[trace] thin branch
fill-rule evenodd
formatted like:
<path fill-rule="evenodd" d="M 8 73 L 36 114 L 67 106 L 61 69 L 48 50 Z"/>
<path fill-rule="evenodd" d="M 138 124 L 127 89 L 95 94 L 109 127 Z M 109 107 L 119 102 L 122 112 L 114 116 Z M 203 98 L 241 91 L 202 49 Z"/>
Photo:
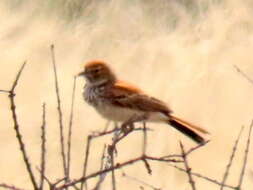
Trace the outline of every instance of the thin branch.
<path fill-rule="evenodd" d="M 122 163 L 118 163 L 116 164 L 112 167 L 103 169 L 86 176 L 84 176 L 78 179 L 74 180 L 71 182 L 65 184 L 55 189 L 57 190 L 61 190 L 67 187 L 69 187 L 79 183 L 83 183 L 89 179 L 94 177 L 99 176 L 105 173 L 110 172 L 113 170 L 117 170 L 126 166 L 129 165 L 133 164 L 139 161 L 143 161 L 144 159 L 149 160 L 155 160 L 159 161 L 159 160 L 158 158 L 151 157 L 149 156 L 143 155 L 134 159 L 132 159 Z M 172 160 L 168 160 L 165 162 L 183 162 L 181 161 L 176 160 L 170 159 Z M 164 161 L 165 160 L 160 160 L 160 161 Z"/>
<path fill-rule="evenodd" d="M 146 123 L 144 120 L 143 125 L 143 155 L 147 154 L 146 153 L 147 145 L 147 132 L 146 127 Z"/>
<path fill-rule="evenodd" d="M 119 132 L 123 129 L 119 128 L 115 128 L 113 129 L 108 131 L 98 132 L 94 132 L 91 134 L 93 138 L 101 137 L 104 136 L 109 135 L 116 132 Z M 141 127 L 137 128 L 134 128 L 133 131 L 143 131 L 143 128 Z M 148 128 L 145 129 L 148 131 L 152 131 L 152 129 Z"/>
<path fill-rule="evenodd" d="M 145 160 L 145 155 L 143 160 L 142 160 L 144 164 L 146 169 L 147 169 L 148 174 L 152 175 L 152 170 L 149 163 L 148 162 L 146 158 Z"/>
<path fill-rule="evenodd" d="M 87 138 L 86 148 L 85 157 L 84 165 L 83 170 L 83 178 L 85 178 L 87 172 L 88 160 L 90 152 L 90 149 L 92 137 L 90 134 Z M 88 185 L 86 181 L 81 181 L 81 190 L 83 190 L 83 186 L 85 185 L 85 189 L 88 190 Z"/>
<path fill-rule="evenodd" d="M 244 154 L 244 159 L 242 168 L 238 184 L 237 189 L 240 190 L 242 185 L 245 173 L 246 166 L 248 158 L 249 149 L 250 145 L 251 134 L 253 126 L 253 120 L 252 120 L 249 131 L 248 136 L 247 142 Z"/>
<path fill-rule="evenodd" d="M 184 147 L 182 143 L 180 141 L 180 145 L 182 157 L 184 161 L 184 165 L 186 170 L 186 172 L 188 176 L 189 182 L 192 188 L 192 190 L 196 190 L 195 181 L 193 179 L 191 172 L 191 168 L 189 166 L 186 154 L 185 153 Z"/>
<path fill-rule="evenodd" d="M 55 60 L 54 45 L 51 45 L 51 51 L 52 61 L 54 73 L 55 84 L 55 88 L 57 99 L 57 107 L 59 118 L 60 137 L 61 150 L 61 154 L 63 166 L 64 175 L 67 176 L 67 169 L 66 160 L 65 147 L 65 143 L 63 129 L 63 118 L 61 106 L 61 102 L 59 89 L 58 80 L 56 64 Z"/>
<path fill-rule="evenodd" d="M 26 62 L 24 62 L 19 71 L 17 75 L 16 76 L 15 80 L 10 91 L 8 92 L 13 93 L 14 93 L 16 87 L 18 83 L 19 79 L 26 64 Z"/>
<path fill-rule="evenodd" d="M 114 148 L 116 147 L 112 147 L 108 146 L 108 150 L 110 158 L 111 166 L 112 167 L 114 167 Z M 115 174 L 115 170 L 113 169 L 111 173 L 112 173 L 111 177 L 112 175 L 112 190 L 116 190 L 116 181 Z"/>
<path fill-rule="evenodd" d="M 210 140 L 206 141 L 205 142 L 198 145 L 192 148 L 185 152 L 186 157 L 187 156 L 193 152 L 194 151 L 202 147 L 210 142 Z"/>
<path fill-rule="evenodd" d="M 238 143 L 242 133 L 244 127 L 242 127 L 236 140 L 234 144 L 232 152 L 228 163 L 224 174 L 223 177 L 221 186 L 220 190 L 223 190 L 224 186 L 224 185 L 226 182 L 227 178 L 229 174 L 230 169 L 232 165 L 234 159 L 235 153 L 237 149 Z"/>
<path fill-rule="evenodd" d="M 145 156 L 144 155 L 145 159 L 153 161 L 166 162 L 183 163 L 182 162 L 184 161 L 180 159 L 174 159 L 170 156 L 165 156 L 170 158 L 158 157 L 154 157 L 146 155 Z M 175 158 L 177 158 L 176 156 Z"/>
<path fill-rule="evenodd" d="M 189 150 L 185 152 L 186 157 L 187 156 L 193 152 L 194 151 L 200 148 L 210 142 L 211 141 L 207 141 L 194 147 L 189 149 Z M 177 157 L 181 158 L 183 156 L 179 154 L 171 154 L 173 155 L 169 155 L 161 157 L 161 158 L 166 159 L 173 157 Z"/>
<path fill-rule="evenodd" d="M 74 77 L 74 81 L 72 93 L 71 109 L 70 113 L 69 128 L 68 133 L 67 146 L 68 144 L 67 151 L 67 177 L 69 180 L 70 175 L 71 153 L 71 146 L 72 138 L 71 140 L 72 135 L 72 131 L 73 119 L 73 113 L 74 107 L 75 95 L 76 81 L 76 77 Z"/>
<path fill-rule="evenodd" d="M 195 172 L 191 172 L 191 176 L 192 175 L 205 180 L 210 182 L 219 186 L 221 186 L 222 183 L 217 180 L 207 177 Z M 170 166 L 177 169 L 178 170 L 182 172 L 186 172 L 186 170 L 182 168 L 175 165 L 167 164 Z M 224 187 L 232 189 L 236 189 L 236 187 L 230 185 L 224 184 Z"/>
<path fill-rule="evenodd" d="M 235 65 L 234 66 L 235 68 L 239 74 L 240 74 L 245 78 L 252 84 L 253 84 L 253 80 L 249 77 L 242 71 L 241 70 L 240 68 Z"/>
<path fill-rule="evenodd" d="M 10 91 L 6 90 L 0 90 L 0 92 L 6 93 L 10 93 Z"/>
<path fill-rule="evenodd" d="M 102 170 L 108 166 L 104 164 L 104 160 L 105 156 L 106 145 L 104 145 L 103 152 L 102 151 L 101 161 L 100 170 Z M 103 182 L 106 176 L 105 174 L 102 175 L 101 176 L 100 174 L 99 179 L 94 189 L 92 190 L 99 190 L 101 185 Z"/>
<path fill-rule="evenodd" d="M 15 190 L 25 190 L 20 188 L 19 188 L 12 185 L 7 185 L 9 184 L 2 183 L 1 185 L 0 183 L 0 187 L 2 187 L 6 189 Z"/>
<path fill-rule="evenodd" d="M 55 189 L 57 190 L 61 190 L 67 187 L 69 187 L 79 183 L 84 182 L 91 178 L 93 178 L 100 175 L 105 173 L 110 172 L 113 170 L 115 170 L 125 167 L 125 166 L 133 164 L 143 159 L 142 155 L 141 157 L 138 157 L 134 159 L 129 160 L 120 164 L 117 164 L 113 167 L 112 167 L 98 171 L 86 176 L 81 177 L 81 178 L 74 180 L 71 182 L 65 184 Z"/>
<path fill-rule="evenodd" d="M 40 184 L 39 189 L 42 190 L 43 188 L 44 183 L 45 167 L 46 162 L 45 158 L 46 154 L 46 106 L 44 102 L 43 107 L 42 121 L 41 130 L 41 143 L 42 141 L 41 146 L 41 169 Z"/>
<path fill-rule="evenodd" d="M 123 172 L 122 175 L 122 177 L 124 177 L 131 180 L 141 184 L 145 186 L 149 187 L 154 190 L 163 190 L 160 188 L 158 188 L 143 181 L 134 177 L 130 176 Z"/>
<path fill-rule="evenodd" d="M 15 97 L 15 89 L 18 84 L 19 79 L 24 68 L 26 64 L 26 62 L 25 62 L 20 69 L 17 75 L 16 76 L 15 80 L 9 93 L 10 104 L 10 108 L 12 113 L 12 117 L 14 124 L 14 129 L 16 133 L 16 135 L 20 148 L 26 167 L 28 173 L 33 186 L 35 190 L 38 190 L 38 186 L 36 182 L 34 174 L 32 170 L 31 165 L 29 161 L 25 146 L 25 144 L 24 144 L 20 130 L 20 126 L 19 125 L 17 116 L 16 112 Z"/>

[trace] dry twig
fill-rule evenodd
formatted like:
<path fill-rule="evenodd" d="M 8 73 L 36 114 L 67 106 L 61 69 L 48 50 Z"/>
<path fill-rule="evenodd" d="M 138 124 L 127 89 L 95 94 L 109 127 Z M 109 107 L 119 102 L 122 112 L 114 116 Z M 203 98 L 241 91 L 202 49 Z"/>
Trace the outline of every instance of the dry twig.
<path fill-rule="evenodd" d="M 88 160 L 90 152 L 90 149 L 92 137 L 91 135 L 88 135 L 87 139 L 86 148 L 85 157 L 83 171 L 83 178 L 85 178 L 87 172 Z M 86 181 L 81 181 L 81 190 L 83 190 L 83 185 L 85 185 L 85 189 L 88 190 L 88 185 Z"/>
<path fill-rule="evenodd" d="M 217 180 L 213 179 L 209 177 L 207 177 L 205 176 L 195 172 L 191 172 L 191 176 L 192 175 L 205 180 L 210 182 L 219 186 L 221 186 L 222 183 Z M 186 170 L 182 168 L 175 165 L 168 164 L 170 165 L 168 166 L 170 166 L 177 169 L 178 170 L 182 172 L 186 172 Z M 236 187 L 230 185 L 224 184 L 224 187 L 232 189 L 236 189 Z"/>
<path fill-rule="evenodd" d="M 57 107 L 59 118 L 59 122 L 60 136 L 61 154 L 63 166 L 64 175 L 67 176 L 67 170 L 66 159 L 65 148 L 65 144 L 63 128 L 63 116 L 61 106 L 61 102 L 59 89 L 58 80 L 56 64 L 55 57 L 54 49 L 54 45 L 51 45 L 51 51 L 52 61 L 54 73 L 55 84 L 55 88 L 57 99 Z"/>
<path fill-rule="evenodd" d="M 240 190 L 242 185 L 245 173 L 246 166 L 248 157 L 249 150 L 250 144 L 251 134 L 253 126 L 253 120 L 252 120 L 249 131 L 248 135 L 247 142 L 244 154 L 243 166 L 242 167 L 241 173 L 239 179 L 238 186 L 237 184 L 237 189 Z"/>
<path fill-rule="evenodd" d="M 188 163 L 187 156 L 185 153 L 184 147 L 182 143 L 180 141 L 180 144 L 181 152 L 184 163 L 184 164 L 186 171 L 187 174 L 189 179 L 189 182 L 192 188 L 192 190 L 196 190 L 195 181 L 193 179 L 191 172 L 191 168 L 190 168 Z"/>
<path fill-rule="evenodd" d="M 10 108 L 12 113 L 12 117 L 14 124 L 14 129 L 16 133 L 16 137 L 18 141 L 23 158 L 26 168 L 33 186 L 35 190 L 38 190 L 38 186 L 30 163 L 28 157 L 24 142 L 23 141 L 22 136 L 20 131 L 20 127 L 18 122 L 18 118 L 16 113 L 15 96 L 15 89 L 18 84 L 19 79 L 24 68 L 26 64 L 26 61 L 21 67 L 13 83 L 10 92 L 9 90 Z"/>
<path fill-rule="evenodd" d="M 242 71 L 241 70 L 240 68 L 235 65 L 234 66 L 238 73 L 239 73 L 245 78 L 252 84 L 253 84 L 253 80 L 249 77 Z"/>
<path fill-rule="evenodd" d="M 72 131 L 73 119 L 73 113 L 74 107 L 75 95 L 76 81 L 76 77 L 74 77 L 74 81 L 72 93 L 71 106 L 70 116 L 69 125 L 68 135 L 67 144 L 68 145 L 67 150 L 67 177 L 69 180 L 70 174 L 71 158 L 71 146 L 72 138 L 71 140 L 72 135 Z"/>
<path fill-rule="evenodd" d="M 226 182 L 226 180 L 229 174 L 230 169 L 233 163 L 233 158 L 234 160 L 235 153 L 237 149 L 238 143 L 241 136 L 242 130 L 243 132 L 243 127 L 242 127 L 238 136 L 233 147 L 233 149 L 228 163 L 224 174 L 223 177 L 221 185 L 221 189 L 219 190 L 223 190 L 224 186 L 224 185 Z"/>
<path fill-rule="evenodd" d="M 44 102 L 43 107 L 42 121 L 41 130 L 41 143 L 42 141 L 41 146 L 41 173 L 40 184 L 39 189 L 42 190 L 43 188 L 44 183 L 45 167 L 46 162 L 45 158 L 46 154 L 46 106 Z"/>
<path fill-rule="evenodd" d="M 0 183 L 0 187 L 2 187 L 6 189 L 15 190 L 25 190 L 20 188 L 19 188 L 12 185 L 7 185 L 9 184 L 2 183 L 1 185 Z"/>
<path fill-rule="evenodd" d="M 134 177 L 130 176 L 123 172 L 122 175 L 122 177 L 124 177 L 131 180 L 141 184 L 150 188 L 154 190 L 163 190 L 160 188 L 158 188 L 143 181 Z"/>

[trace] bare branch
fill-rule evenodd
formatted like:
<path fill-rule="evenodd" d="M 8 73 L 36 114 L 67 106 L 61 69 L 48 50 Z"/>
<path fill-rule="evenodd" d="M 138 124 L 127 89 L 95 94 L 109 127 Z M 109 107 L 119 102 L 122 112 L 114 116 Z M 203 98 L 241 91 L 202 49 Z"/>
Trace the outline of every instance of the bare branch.
<path fill-rule="evenodd" d="M 59 122 L 60 136 L 61 154 L 63 166 L 64 175 L 67 176 L 67 169 L 66 160 L 65 147 L 65 143 L 63 129 L 63 118 L 61 106 L 61 102 L 59 89 L 58 80 L 56 64 L 55 60 L 54 45 L 51 45 L 51 51 L 52 61 L 54 73 L 55 84 L 55 88 L 57 99 L 57 107 L 59 118 Z"/>
<path fill-rule="evenodd" d="M 143 181 L 134 177 L 130 176 L 123 172 L 122 175 L 122 177 L 124 177 L 131 180 L 141 184 L 145 186 L 149 187 L 154 190 L 163 190 L 160 188 L 158 188 Z M 143 187 L 142 189 L 144 189 Z"/>
<path fill-rule="evenodd" d="M 32 170 L 31 165 L 29 161 L 25 146 L 25 144 L 24 144 L 20 130 L 20 126 L 19 125 L 17 116 L 16 112 L 15 97 L 15 89 L 18 84 L 19 79 L 23 70 L 25 66 L 26 62 L 21 66 L 21 67 L 17 75 L 16 76 L 15 80 L 9 93 L 10 104 L 10 108 L 12 113 L 12 117 L 14 124 L 14 129 L 16 133 L 16 135 L 20 148 L 26 167 L 28 173 L 31 181 L 35 190 L 38 190 L 38 186 L 36 182 L 34 174 Z"/>
<path fill-rule="evenodd" d="M 192 190 L 196 190 L 195 181 L 193 179 L 191 172 L 191 168 L 189 166 L 186 154 L 185 153 L 184 147 L 182 143 L 180 141 L 180 145 L 182 156 L 184 163 L 184 164 L 186 171 L 187 174 L 189 179 L 189 182 L 192 188 Z"/>
<path fill-rule="evenodd" d="M 22 72 L 26 64 L 26 62 L 24 62 L 19 71 L 17 75 L 16 76 L 15 80 L 10 91 L 10 93 L 13 92 L 13 94 L 17 85 Z"/>
<path fill-rule="evenodd" d="M 147 160 L 146 158 L 145 160 L 145 155 L 143 160 L 142 160 L 144 163 L 145 167 L 147 170 L 148 174 L 152 175 L 150 174 L 152 174 L 152 170 Z"/>
<path fill-rule="evenodd" d="M 84 165 L 83 170 L 83 178 L 85 178 L 87 172 L 88 160 L 90 152 L 90 149 L 92 137 L 90 134 L 87 138 L 86 148 L 85 157 Z M 83 186 L 85 183 L 85 189 L 88 190 L 88 185 L 86 181 L 85 179 L 85 181 L 81 181 L 81 190 L 83 190 Z"/>
<path fill-rule="evenodd" d="M 46 154 L 46 106 L 44 102 L 43 107 L 42 121 L 41 130 L 41 143 L 42 141 L 41 146 L 41 168 L 40 185 L 40 190 L 44 189 L 43 188 L 44 183 L 45 167 L 46 162 L 45 158 Z"/>
<path fill-rule="evenodd" d="M 0 187 L 2 187 L 6 189 L 15 190 L 25 190 L 20 188 L 19 188 L 12 185 L 7 185 L 9 184 L 2 183 L 1 185 L 0 183 Z"/>
<path fill-rule="evenodd" d="M 85 181 L 89 179 L 100 175 L 105 173 L 110 172 L 113 170 L 115 170 L 125 167 L 125 166 L 133 164 L 143 159 L 143 157 L 137 157 L 137 158 L 129 160 L 120 164 L 117 164 L 113 167 L 112 167 L 98 171 L 89 175 L 81 177 L 81 178 L 74 180 L 71 182 L 65 184 L 55 189 L 57 190 L 61 190 L 67 187 L 73 186 L 74 185 Z"/>
<path fill-rule="evenodd" d="M 116 147 L 112 147 L 108 146 L 108 153 L 110 157 L 111 167 L 114 167 L 114 148 Z M 112 173 L 112 190 L 116 190 L 116 180 L 115 175 L 115 171 L 113 168 Z M 113 146 L 112 144 L 111 146 Z"/>
<path fill-rule="evenodd" d="M 233 149 L 228 163 L 224 174 L 223 177 L 221 186 L 220 190 L 223 190 L 224 186 L 224 185 L 226 182 L 226 180 L 229 174 L 230 169 L 232 165 L 236 150 L 237 150 L 238 143 L 242 133 L 243 129 L 243 127 L 242 127 L 237 138 L 233 147 Z"/>
<path fill-rule="evenodd" d="M 72 93 L 71 109 L 70 113 L 69 128 L 68 133 L 67 146 L 68 144 L 67 151 L 67 178 L 69 179 L 70 174 L 71 154 L 71 141 L 72 133 L 73 117 L 74 103 L 75 99 L 75 95 L 76 81 L 76 77 L 74 77 L 74 81 Z"/>
<path fill-rule="evenodd" d="M 104 145 L 103 152 L 102 151 L 101 161 L 100 170 L 102 170 L 108 166 L 104 164 L 104 160 L 105 156 L 106 145 Z M 106 175 L 104 174 L 102 175 L 100 175 L 99 179 L 94 189 L 92 190 L 99 190 L 101 185 L 104 180 Z"/>
<path fill-rule="evenodd" d="M 252 84 L 253 84 L 253 80 L 249 77 L 242 71 L 241 70 L 240 68 L 235 65 L 234 66 L 235 68 L 239 74 L 240 74 L 245 78 Z"/>
<path fill-rule="evenodd" d="M 249 149 L 250 145 L 251 134 L 253 126 L 253 120 L 252 120 L 249 131 L 248 135 L 247 142 L 244 154 L 244 159 L 242 168 L 238 184 L 237 189 L 240 190 L 242 185 L 245 173 L 246 166 L 248 158 Z"/>
<path fill-rule="evenodd" d="M 10 91 L 6 90 L 0 90 L 0 92 L 6 93 L 10 93 Z"/>
<path fill-rule="evenodd" d="M 143 125 L 143 155 L 147 154 L 146 153 L 147 145 L 147 134 L 146 127 L 146 123 L 144 120 Z"/>
<path fill-rule="evenodd" d="M 210 182 L 219 186 L 221 186 L 222 183 L 214 179 L 212 179 L 208 177 L 207 177 L 195 172 L 191 172 L 191 176 L 192 175 L 205 180 Z M 186 170 L 182 168 L 175 165 L 167 164 L 170 166 L 177 169 L 178 170 L 182 172 L 186 172 Z M 224 184 L 224 187 L 232 189 L 236 189 L 236 187 L 230 185 Z"/>

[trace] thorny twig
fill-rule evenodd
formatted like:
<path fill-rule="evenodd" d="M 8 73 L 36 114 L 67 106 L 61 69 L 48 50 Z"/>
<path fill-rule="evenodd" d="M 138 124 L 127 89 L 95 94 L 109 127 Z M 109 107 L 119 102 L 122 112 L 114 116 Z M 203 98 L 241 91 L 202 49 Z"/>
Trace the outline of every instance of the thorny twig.
<path fill-rule="evenodd" d="M 208 177 L 207 177 L 195 172 L 191 172 L 191 176 L 192 175 L 205 180 L 210 182 L 219 186 L 221 186 L 222 183 L 214 179 L 212 179 Z M 186 170 L 182 168 L 175 165 L 168 164 L 170 165 L 168 166 L 170 166 L 177 169 L 178 170 L 182 172 L 186 172 Z M 232 189 L 236 189 L 235 187 L 230 185 L 224 184 L 224 187 Z"/>
<path fill-rule="evenodd" d="M 189 150 L 185 152 L 186 157 L 187 156 L 194 151 L 200 148 L 210 142 L 211 141 L 206 141 L 206 142 L 199 144 L 198 145 L 194 147 L 189 149 Z M 160 158 L 167 159 L 173 157 L 177 157 L 181 158 L 183 156 L 180 154 L 171 154 L 173 155 L 164 156 Z"/>
<path fill-rule="evenodd" d="M 118 163 L 114 165 L 114 167 L 107 168 L 93 173 L 86 176 L 84 176 L 78 179 L 72 181 L 61 186 L 57 188 L 57 190 L 61 190 L 67 187 L 73 186 L 73 185 L 84 182 L 91 178 L 93 178 L 105 173 L 110 172 L 113 170 L 117 170 L 126 166 L 129 165 L 133 164 L 139 161 L 143 161 L 144 159 L 149 160 L 153 160 L 152 157 L 151 157 L 145 155 L 138 157 L 124 162 L 122 163 Z M 176 160 L 175 160 L 171 159 L 170 162 L 179 162 Z M 182 162 L 182 161 L 178 161 L 180 162 Z M 156 160 L 158 160 L 157 158 Z M 168 160 L 167 162 L 169 162 Z"/>
<path fill-rule="evenodd" d="M 16 113 L 15 96 L 15 89 L 18 84 L 19 79 L 24 68 L 26 64 L 26 62 L 24 62 L 16 76 L 16 77 L 12 85 L 11 90 L 7 93 L 9 93 L 10 104 L 10 108 L 12 113 L 12 117 L 14 124 L 14 129 L 16 133 L 16 135 L 20 148 L 23 158 L 25 165 L 31 181 L 34 189 L 37 190 L 38 190 L 38 186 L 33 172 L 28 157 L 24 142 L 23 141 L 22 136 L 20 131 L 20 127 L 18 122 L 18 118 Z"/>
<path fill-rule="evenodd" d="M 131 164 L 133 164 L 143 159 L 143 157 L 138 157 L 127 161 L 120 164 L 117 164 L 113 167 L 112 167 L 98 171 L 86 176 L 80 178 L 72 181 L 61 186 L 56 189 L 57 190 L 61 190 L 67 187 L 73 186 L 74 185 L 85 181 L 89 179 L 94 177 L 99 176 L 102 174 L 109 172 L 113 171 L 111 170 L 116 170 Z"/>
<path fill-rule="evenodd" d="M 40 184 L 39 189 L 42 190 L 43 188 L 44 183 L 45 167 L 46 162 L 45 158 L 46 154 L 46 106 L 44 102 L 43 107 L 42 121 L 41 130 L 41 143 L 42 141 L 41 146 L 41 171 Z"/>
<path fill-rule="evenodd" d="M 67 169 L 66 160 L 65 147 L 65 143 L 63 129 L 63 116 L 61 106 L 61 102 L 59 89 L 58 80 L 56 64 L 55 57 L 54 49 L 54 45 L 51 45 L 51 51 L 52 61 L 54 73 L 55 84 L 55 88 L 57 99 L 57 107 L 59 118 L 59 122 L 60 136 L 61 154 L 63 166 L 64 175 L 67 176 Z"/>
<path fill-rule="evenodd" d="M 71 146 L 72 138 L 71 140 L 72 135 L 72 131 L 73 119 L 73 113 L 74 107 L 75 95 L 76 81 L 76 77 L 74 77 L 74 81 L 72 93 L 71 106 L 70 116 L 69 125 L 68 133 L 67 146 L 68 144 L 67 149 L 67 177 L 69 180 L 70 174 L 71 158 Z"/>

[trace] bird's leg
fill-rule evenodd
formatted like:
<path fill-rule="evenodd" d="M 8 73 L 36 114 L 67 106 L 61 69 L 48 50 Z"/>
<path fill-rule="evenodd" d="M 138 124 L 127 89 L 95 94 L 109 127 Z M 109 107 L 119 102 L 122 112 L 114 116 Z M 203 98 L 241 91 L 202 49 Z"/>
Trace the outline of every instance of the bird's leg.
<path fill-rule="evenodd" d="M 129 119 L 121 125 L 121 128 L 124 133 L 125 134 L 131 132 L 134 128 L 134 123 L 137 122 L 144 121 L 148 119 L 148 115 L 147 113 L 140 115 L 139 116 L 135 115 L 134 115 Z"/>

